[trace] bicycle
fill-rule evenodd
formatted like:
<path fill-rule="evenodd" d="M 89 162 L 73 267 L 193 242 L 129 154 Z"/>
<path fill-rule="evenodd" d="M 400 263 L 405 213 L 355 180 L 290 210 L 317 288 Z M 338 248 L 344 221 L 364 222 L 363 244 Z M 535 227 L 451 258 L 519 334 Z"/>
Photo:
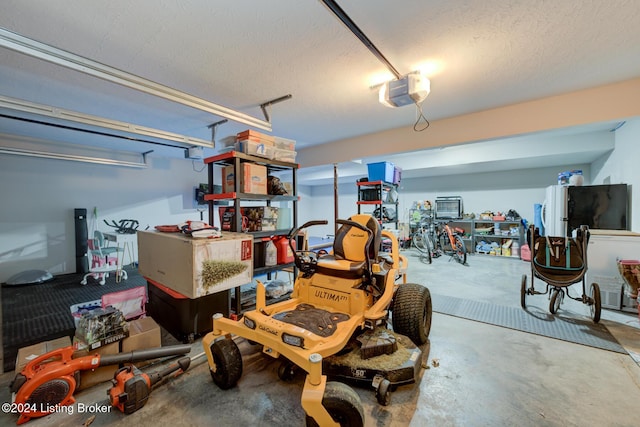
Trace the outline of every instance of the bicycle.
<path fill-rule="evenodd" d="M 437 240 L 438 248 L 443 253 L 448 255 L 459 263 L 464 265 L 466 264 L 467 256 L 466 246 L 462 238 L 464 234 L 464 230 L 458 227 L 451 227 L 449 222 L 442 227 L 442 228 L 437 234 L 438 238 Z"/>
<path fill-rule="evenodd" d="M 420 257 L 421 261 L 425 261 L 430 264 L 432 263 L 432 259 L 440 255 L 436 251 L 436 246 L 434 242 L 435 232 L 435 225 L 432 218 L 420 221 L 417 229 L 412 236 L 412 244 L 420 253 Z"/>

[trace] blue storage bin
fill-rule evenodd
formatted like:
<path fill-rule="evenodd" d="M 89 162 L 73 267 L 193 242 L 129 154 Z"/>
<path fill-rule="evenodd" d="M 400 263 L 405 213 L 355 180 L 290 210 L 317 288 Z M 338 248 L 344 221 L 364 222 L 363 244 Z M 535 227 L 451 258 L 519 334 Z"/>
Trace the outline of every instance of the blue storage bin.
<path fill-rule="evenodd" d="M 393 163 L 389 162 L 380 162 L 376 163 L 372 163 L 368 164 L 368 181 L 382 181 L 392 183 L 394 179 L 394 172 L 395 168 Z"/>

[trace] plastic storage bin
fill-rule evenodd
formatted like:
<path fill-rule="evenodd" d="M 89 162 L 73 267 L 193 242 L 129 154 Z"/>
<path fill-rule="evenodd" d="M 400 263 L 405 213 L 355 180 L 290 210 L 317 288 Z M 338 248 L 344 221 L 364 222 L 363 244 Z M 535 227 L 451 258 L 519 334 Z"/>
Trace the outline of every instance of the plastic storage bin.
<path fill-rule="evenodd" d="M 392 183 L 394 178 L 395 166 L 390 162 L 379 162 L 377 163 L 371 163 L 367 165 L 368 169 L 368 181 L 382 181 Z"/>
<path fill-rule="evenodd" d="M 395 168 L 394 166 L 393 184 L 400 184 L 401 181 L 402 169 L 396 166 Z"/>

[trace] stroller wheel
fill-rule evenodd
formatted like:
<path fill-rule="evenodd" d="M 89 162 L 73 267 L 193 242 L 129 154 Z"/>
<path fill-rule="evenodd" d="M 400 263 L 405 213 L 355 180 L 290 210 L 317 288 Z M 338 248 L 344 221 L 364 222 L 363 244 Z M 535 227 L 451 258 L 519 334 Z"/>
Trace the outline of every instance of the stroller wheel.
<path fill-rule="evenodd" d="M 599 286 L 597 283 L 591 283 L 591 294 L 589 300 L 590 307 L 591 317 L 594 323 L 598 323 L 600 319 L 601 311 L 601 296 Z"/>
<path fill-rule="evenodd" d="M 526 295 L 527 291 L 526 287 L 527 283 L 527 276 L 523 274 L 521 282 L 521 307 L 526 310 Z"/>
<path fill-rule="evenodd" d="M 553 314 L 554 314 L 559 310 L 563 297 L 563 291 L 560 291 L 562 290 L 556 288 L 552 292 L 551 299 L 550 297 L 549 311 Z"/>

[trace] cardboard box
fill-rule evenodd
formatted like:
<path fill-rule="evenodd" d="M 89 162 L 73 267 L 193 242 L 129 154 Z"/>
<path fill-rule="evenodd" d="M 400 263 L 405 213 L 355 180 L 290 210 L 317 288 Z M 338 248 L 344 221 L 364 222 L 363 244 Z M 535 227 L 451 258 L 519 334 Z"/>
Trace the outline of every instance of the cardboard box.
<path fill-rule="evenodd" d="M 67 347 L 71 345 L 71 341 L 70 337 L 66 336 L 60 338 L 44 342 L 21 348 L 19 350 L 16 358 L 15 369 L 16 374 L 20 373 L 29 362 L 44 354 L 57 349 Z"/>
<path fill-rule="evenodd" d="M 129 327 L 130 335 L 119 343 L 121 352 L 126 353 L 138 350 L 142 350 L 161 347 L 161 331 L 160 327 L 153 318 L 148 317 L 137 319 L 129 322 Z M 158 359 L 142 360 L 133 364 L 139 368 L 154 362 Z"/>
<path fill-rule="evenodd" d="M 266 166 L 249 163 L 242 163 L 239 184 L 239 192 L 245 193 L 260 194 L 267 195 L 267 170 Z M 236 181 L 235 168 L 233 165 L 222 167 L 222 177 L 223 193 L 235 192 L 235 179 Z"/>
<path fill-rule="evenodd" d="M 267 170 L 266 166 L 249 163 L 242 163 L 242 170 L 243 174 L 241 178 L 241 186 L 245 193 L 260 194 L 267 195 Z"/>
<path fill-rule="evenodd" d="M 128 322 L 129 324 L 129 336 L 121 341 L 121 352 L 130 352 L 136 350 L 161 347 L 161 333 L 160 326 L 150 317 L 145 317 Z"/>
<path fill-rule="evenodd" d="M 276 145 L 275 144 L 275 136 L 268 135 L 252 130 L 245 130 L 245 131 L 237 133 L 236 138 L 238 140 L 250 140 L 258 142 L 264 142 L 272 146 Z"/>
<path fill-rule="evenodd" d="M 253 277 L 253 235 L 231 232 L 223 232 L 222 237 L 214 239 L 195 239 L 179 233 L 166 233 L 151 231 L 138 231 L 139 271 L 141 275 L 164 285 L 188 298 L 196 298 L 250 283 Z"/>
<path fill-rule="evenodd" d="M 78 390 L 82 390 L 104 382 L 110 381 L 114 376 L 115 372 L 119 369 L 119 364 L 103 366 L 93 370 L 86 370 L 80 371 L 80 382 Z M 103 356 L 117 354 L 120 352 L 120 342 L 114 342 L 93 350 L 88 349 L 84 344 L 76 339 L 74 339 L 74 346 L 79 347 L 73 354 L 74 359 L 81 357 L 93 355 L 97 354 Z"/>

